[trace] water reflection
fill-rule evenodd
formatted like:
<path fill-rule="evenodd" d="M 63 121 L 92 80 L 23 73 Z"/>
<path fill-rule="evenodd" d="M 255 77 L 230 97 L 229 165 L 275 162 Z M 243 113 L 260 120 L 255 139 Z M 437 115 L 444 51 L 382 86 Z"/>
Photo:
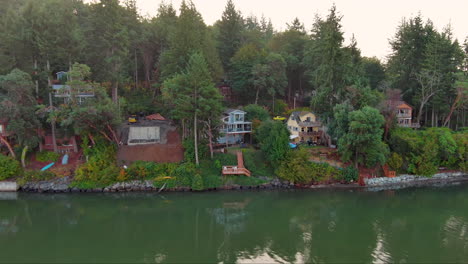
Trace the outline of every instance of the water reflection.
<path fill-rule="evenodd" d="M 315 192 L 247 192 L 184 194 L 166 194 L 162 197 L 154 194 L 123 194 L 108 195 L 100 194 L 78 195 L 20 195 L 17 200 L 0 201 L 0 262 L 77 262 L 86 263 L 105 262 L 158 263 L 177 262 L 262 263 L 358 262 L 375 263 L 406 262 L 468 262 L 468 209 L 467 185 L 442 189 L 423 189 L 376 193 L 360 193 L 319 191 Z"/>

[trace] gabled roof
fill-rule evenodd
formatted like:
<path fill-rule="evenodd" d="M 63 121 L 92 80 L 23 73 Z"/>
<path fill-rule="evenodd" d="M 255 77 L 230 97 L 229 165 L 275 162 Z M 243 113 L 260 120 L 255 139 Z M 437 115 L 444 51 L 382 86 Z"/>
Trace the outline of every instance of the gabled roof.
<path fill-rule="evenodd" d="M 241 113 L 246 114 L 246 112 L 238 109 L 228 109 L 223 112 L 223 113 L 227 115 L 228 115 L 234 112 L 238 112 Z"/>
<path fill-rule="evenodd" d="M 401 109 L 402 108 L 407 108 L 412 109 L 412 108 L 409 104 L 404 101 L 400 100 L 386 100 L 386 103 L 389 107 Z"/>

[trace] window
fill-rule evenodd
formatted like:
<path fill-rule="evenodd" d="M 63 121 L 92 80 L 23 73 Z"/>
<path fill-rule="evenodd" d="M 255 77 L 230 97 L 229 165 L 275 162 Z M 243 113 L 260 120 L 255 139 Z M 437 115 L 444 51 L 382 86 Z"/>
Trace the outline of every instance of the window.
<path fill-rule="evenodd" d="M 3 132 L 3 125 L 0 125 L 0 134 L 4 133 Z"/>
<path fill-rule="evenodd" d="M 234 117 L 234 121 L 237 122 L 242 122 L 244 120 L 243 115 L 244 114 L 235 114 Z"/>
<path fill-rule="evenodd" d="M 306 120 L 306 122 L 311 122 L 311 118 L 309 117 L 307 117 Z"/>

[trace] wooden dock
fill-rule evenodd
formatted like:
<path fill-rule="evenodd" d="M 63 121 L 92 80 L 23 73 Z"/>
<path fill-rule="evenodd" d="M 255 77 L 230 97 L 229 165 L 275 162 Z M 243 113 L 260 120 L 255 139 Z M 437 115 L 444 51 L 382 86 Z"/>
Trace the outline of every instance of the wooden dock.
<path fill-rule="evenodd" d="M 222 174 L 225 175 L 244 175 L 249 177 L 251 176 L 251 172 L 247 169 L 244 166 L 243 155 L 241 151 L 238 151 L 237 154 L 237 162 L 238 162 L 237 166 L 223 166 L 222 170 Z"/>

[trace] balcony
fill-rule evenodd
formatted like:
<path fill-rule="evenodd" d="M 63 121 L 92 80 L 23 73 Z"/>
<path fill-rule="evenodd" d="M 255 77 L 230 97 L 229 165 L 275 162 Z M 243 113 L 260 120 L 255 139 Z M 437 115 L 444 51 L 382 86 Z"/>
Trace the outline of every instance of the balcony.
<path fill-rule="evenodd" d="M 242 128 L 235 128 L 221 129 L 220 132 L 225 133 L 250 133 L 252 131 L 251 128 L 252 127 L 244 127 Z"/>
<path fill-rule="evenodd" d="M 306 122 L 298 122 L 299 126 L 302 127 L 320 127 L 322 126 L 321 122 L 310 122 L 304 121 Z"/>
<path fill-rule="evenodd" d="M 397 113 L 396 117 L 399 118 L 410 118 L 412 117 L 410 113 Z"/>
<path fill-rule="evenodd" d="M 299 132 L 299 136 L 301 137 L 310 136 L 320 136 L 321 134 L 320 132 L 312 131 L 308 132 Z"/>
<path fill-rule="evenodd" d="M 406 124 L 402 123 L 398 123 L 398 126 L 402 127 L 415 128 L 420 128 L 420 124 L 416 123 L 412 123 Z"/>

